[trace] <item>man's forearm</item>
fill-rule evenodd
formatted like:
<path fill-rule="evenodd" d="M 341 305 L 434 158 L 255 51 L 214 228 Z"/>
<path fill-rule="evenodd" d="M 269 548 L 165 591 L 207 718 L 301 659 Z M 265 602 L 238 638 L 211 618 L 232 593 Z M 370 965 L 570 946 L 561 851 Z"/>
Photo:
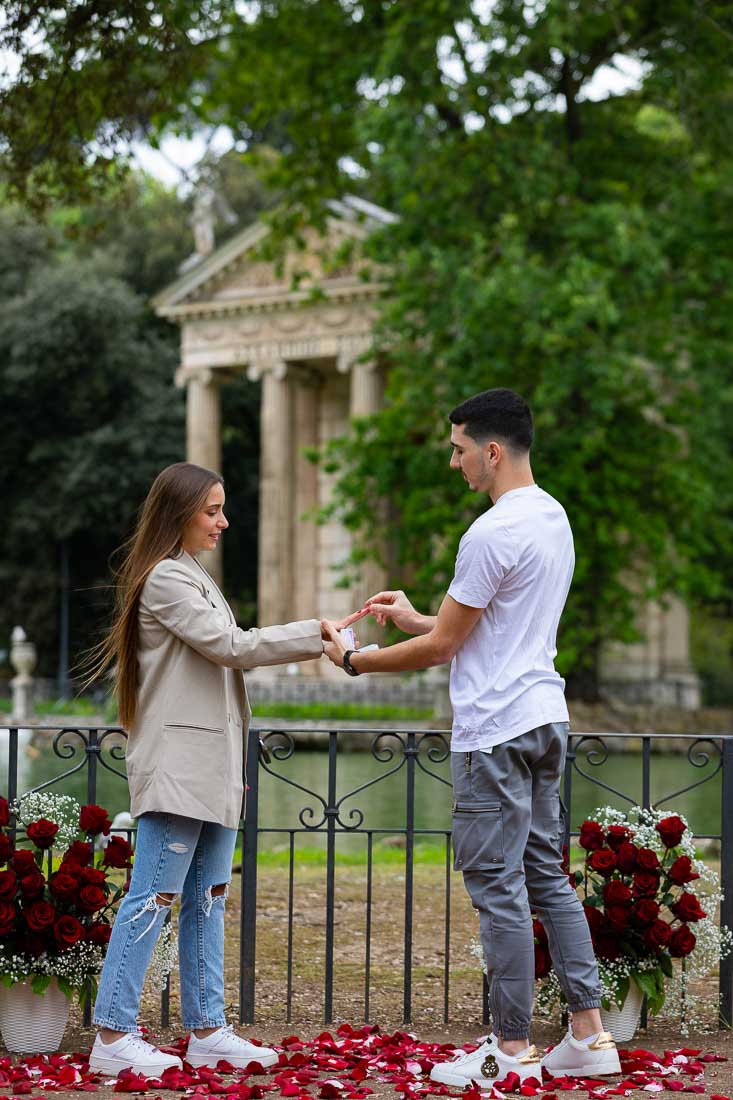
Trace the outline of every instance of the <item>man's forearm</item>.
<path fill-rule="evenodd" d="M 431 631 L 380 650 L 370 650 L 362 653 L 358 650 L 351 654 L 350 662 L 359 673 L 411 671 L 429 668 L 449 662 L 454 654 L 435 637 L 431 627 Z M 421 618 L 432 619 L 435 623 L 434 617 L 425 616 Z"/>

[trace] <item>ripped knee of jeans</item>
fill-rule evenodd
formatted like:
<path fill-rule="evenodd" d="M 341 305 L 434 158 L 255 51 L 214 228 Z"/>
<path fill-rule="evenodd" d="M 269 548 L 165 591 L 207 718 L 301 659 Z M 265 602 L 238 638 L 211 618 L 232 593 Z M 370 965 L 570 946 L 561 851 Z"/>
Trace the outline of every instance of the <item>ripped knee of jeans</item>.
<path fill-rule="evenodd" d="M 205 896 L 202 906 L 205 916 L 209 916 L 213 907 L 215 900 L 216 902 L 219 898 L 224 906 L 229 895 L 229 883 L 222 884 L 206 887 Z"/>
<path fill-rule="evenodd" d="M 128 920 L 122 923 L 127 924 L 135 922 L 141 918 L 147 913 L 153 913 L 152 918 L 147 926 L 138 936 L 134 942 L 136 943 L 146 935 L 154 926 L 158 918 L 159 914 L 163 913 L 170 909 L 175 895 L 162 893 L 158 893 L 149 896 L 139 910 Z"/>

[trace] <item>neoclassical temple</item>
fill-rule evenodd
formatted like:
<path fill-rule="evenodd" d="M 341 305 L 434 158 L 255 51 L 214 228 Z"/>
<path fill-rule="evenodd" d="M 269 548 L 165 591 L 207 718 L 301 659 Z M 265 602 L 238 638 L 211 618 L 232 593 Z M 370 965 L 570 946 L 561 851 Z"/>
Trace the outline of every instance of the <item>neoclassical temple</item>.
<path fill-rule="evenodd" d="M 240 372 L 261 383 L 261 444 L 258 583 L 259 621 L 264 624 L 317 615 L 341 617 L 387 581 L 375 566 L 370 566 L 356 588 L 335 588 L 339 566 L 349 554 L 349 534 L 334 520 L 318 525 L 307 517 L 329 500 L 331 475 L 308 460 L 305 453 L 348 431 L 351 418 L 377 412 L 383 399 L 382 366 L 368 358 L 380 287 L 379 274 L 361 258 L 359 246 L 373 228 L 393 223 L 391 213 L 355 197 L 332 203 L 324 237 L 309 236 L 306 249 L 290 252 L 280 265 L 262 258 L 262 247 L 269 230 L 259 222 L 197 260 L 154 300 L 158 314 L 181 327 L 181 361 L 176 378 L 187 391 L 187 459 L 214 469 L 221 469 L 220 388 Z M 699 692 L 689 656 L 687 611 L 675 600 L 666 607 L 645 606 L 640 624 L 645 636 L 641 644 L 610 649 L 604 663 L 604 678 L 613 692 L 637 700 L 697 705 Z M 301 665 L 304 675 L 330 676 L 332 667 L 324 661 Z M 339 254 L 350 256 L 343 264 L 333 260 Z M 213 564 L 221 576 L 221 560 Z"/>

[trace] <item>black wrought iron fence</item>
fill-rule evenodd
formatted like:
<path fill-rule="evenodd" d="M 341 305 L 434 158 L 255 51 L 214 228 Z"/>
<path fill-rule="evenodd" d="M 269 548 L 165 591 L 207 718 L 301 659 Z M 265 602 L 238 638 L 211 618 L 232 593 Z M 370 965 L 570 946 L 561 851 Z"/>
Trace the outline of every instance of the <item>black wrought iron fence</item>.
<path fill-rule="evenodd" d="M 327 767 L 319 790 L 298 782 L 284 767 L 302 747 L 298 731 L 253 727 L 249 730 L 246 809 L 239 829 L 243 855 L 240 921 L 239 1022 L 255 1022 L 259 838 L 273 833 L 285 840 L 287 853 L 285 999 L 287 1018 L 291 1018 L 293 999 L 294 919 L 296 888 L 296 853 L 299 837 L 323 836 L 325 851 L 323 1018 L 329 1024 L 334 1014 L 335 910 L 338 840 L 347 835 L 362 838 L 365 851 L 365 887 L 363 989 L 364 1019 L 369 1020 L 372 985 L 373 930 L 372 925 L 375 840 L 396 835 L 404 838 L 404 883 L 402 995 L 404 1021 L 410 1023 L 413 1011 L 413 938 L 415 914 L 415 843 L 431 837 L 444 853 L 442 896 L 434 903 L 443 921 L 442 1016 L 449 1021 L 451 977 L 451 829 L 416 826 L 416 783 L 434 783 L 436 796 L 449 801 L 450 780 L 437 769 L 449 759 L 449 733 L 438 730 L 348 730 L 348 738 L 364 737 L 374 760 L 385 770 L 338 796 L 340 742 L 347 731 L 334 728 L 323 734 L 327 741 Z M 733 929 L 733 735 L 682 734 L 675 740 L 687 749 L 678 755 L 680 787 L 652 800 L 652 747 L 670 739 L 668 734 L 575 734 L 570 736 L 563 786 L 567 841 L 578 833 L 572 831 L 574 790 L 578 776 L 630 805 L 659 808 L 706 784 L 719 805 L 718 830 L 695 833 L 698 838 L 719 841 L 722 885 L 721 923 Z M 114 763 L 124 760 L 120 727 L 52 727 L 54 754 L 72 766 L 29 790 L 37 791 L 63 784 L 71 775 L 86 770 L 86 799 L 96 803 L 100 768 L 126 781 L 125 773 Z M 297 824 L 263 825 L 260 809 L 260 779 L 264 775 L 302 795 L 303 805 L 297 812 Z M 602 778 L 610 747 L 620 747 L 630 742 L 641 747 L 641 796 L 611 785 Z M 369 791 L 399 772 L 404 782 L 399 821 L 375 828 L 369 823 Z M 733 1025 L 733 957 L 721 961 L 719 975 L 721 1027 Z M 8 729 L 7 797 L 11 800 L 27 792 L 18 790 L 19 729 Z M 167 988 L 161 1000 L 161 1024 L 168 1025 L 169 1004 Z M 718 775 L 721 793 L 714 795 Z"/>

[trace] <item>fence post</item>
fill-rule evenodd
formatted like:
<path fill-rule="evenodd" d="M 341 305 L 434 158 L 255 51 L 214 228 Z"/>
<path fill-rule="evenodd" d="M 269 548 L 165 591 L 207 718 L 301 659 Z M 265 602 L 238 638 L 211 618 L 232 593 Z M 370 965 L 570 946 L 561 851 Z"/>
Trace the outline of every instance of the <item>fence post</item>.
<path fill-rule="evenodd" d="M 419 751 L 417 746 L 415 733 L 411 731 L 407 735 L 407 742 L 405 753 L 407 759 L 406 822 L 405 885 L 404 961 L 403 1012 L 404 1023 L 411 1023 L 412 946 L 413 942 L 414 849 L 415 779 L 416 757 Z"/>
<path fill-rule="evenodd" d="M 254 1023 L 255 1005 L 255 967 L 256 945 L 258 814 L 259 776 L 259 730 L 250 726 L 248 736 L 245 775 L 245 807 L 244 826 L 242 830 L 242 872 L 240 922 L 240 1003 L 239 1022 L 245 1024 Z"/>
<path fill-rule="evenodd" d="M 335 867 L 335 846 L 337 809 L 336 804 L 336 781 L 338 734 L 332 729 L 329 733 L 328 786 L 328 795 L 326 811 L 327 845 L 326 886 L 325 968 L 324 1011 L 324 1022 L 329 1025 L 332 1021 L 333 1009 L 334 941 Z"/>
<path fill-rule="evenodd" d="M 723 897 L 720 907 L 720 924 L 733 930 L 733 740 L 723 737 L 721 749 L 722 769 L 721 798 L 721 882 Z M 719 1024 L 721 1028 L 731 1028 L 733 1024 L 733 957 L 729 954 L 725 959 L 721 960 L 719 968 L 719 989 L 720 997 Z"/>

